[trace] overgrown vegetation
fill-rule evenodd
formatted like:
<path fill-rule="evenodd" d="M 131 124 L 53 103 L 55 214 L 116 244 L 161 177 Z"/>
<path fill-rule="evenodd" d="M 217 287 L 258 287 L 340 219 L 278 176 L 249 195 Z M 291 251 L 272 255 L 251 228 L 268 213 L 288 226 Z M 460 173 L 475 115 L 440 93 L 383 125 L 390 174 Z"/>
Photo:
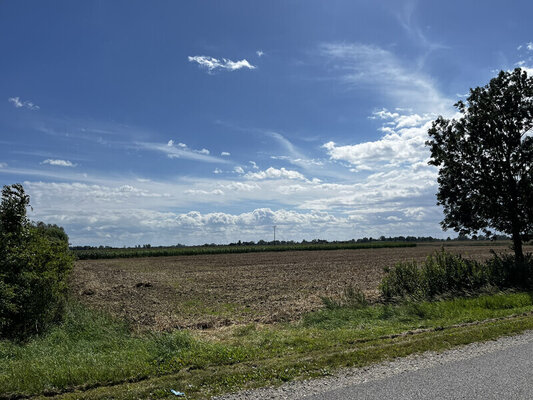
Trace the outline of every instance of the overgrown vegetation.
<path fill-rule="evenodd" d="M 329 310 L 333 310 L 341 308 L 345 308 L 358 309 L 366 307 L 369 304 L 364 293 L 359 287 L 350 286 L 346 287 L 343 291 L 339 298 L 334 299 L 329 297 L 321 297 L 325 308 Z"/>
<path fill-rule="evenodd" d="M 75 398 L 137 398 L 172 397 L 169 388 L 185 391 L 188 398 L 206 398 L 213 394 L 244 387 L 278 383 L 298 377 L 324 375 L 338 367 L 351 365 L 360 366 L 388 358 L 431 349 L 439 349 L 533 327 L 533 317 L 523 317 L 481 324 L 482 330 L 475 327 L 446 328 L 460 324 L 515 315 L 533 311 L 532 293 L 508 293 L 467 299 L 388 305 L 380 304 L 354 308 L 347 305 L 306 314 L 300 323 L 263 326 L 249 325 L 211 332 L 207 337 L 184 331 L 135 335 L 126 324 L 100 312 L 90 310 L 78 304 L 70 304 L 62 324 L 24 344 L 0 340 L 0 398 L 60 393 L 65 393 L 74 389 L 79 390 L 65 396 Z M 402 333 L 425 328 L 428 332 L 391 338 Z"/>
<path fill-rule="evenodd" d="M 507 254 L 499 255 L 493 252 L 493 257 L 484 263 L 473 260 L 466 259 L 459 255 L 448 253 L 444 249 L 429 256 L 420 266 L 415 262 L 402 262 L 389 269 L 380 286 L 381 295 L 385 301 L 404 299 L 419 300 L 435 299 L 446 296 L 468 295 L 492 288 L 501 289 L 515 288 L 520 289 L 527 289 L 533 287 L 533 258 L 531 254 L 526 255 L 522 261 L 516 261 L 515 257 Z"/>
<path fill-rule="evenodd" d="M 0 337 L 8 337 L 14 339 L 24 339 L 33 334 L 41 332 L 54 322 L 58 321 L 62 314 L 65 302 L 67 286 L 67 276 L 72 267 L 73 259 L 68 248 L 68 238 L 63 230 L 55 225 L 31 224 L 26 216 L 26 209 L 29 204 L 29 198 L 24 192 L 22 185 L 17 184 L 3 187 L 0 208 Z"/>
<path fill-rule="evenodd" d="M 183 247 L 157 248 L 150 247 L 144 248 L 127 248 L 123 249 L 109 248 L 96 248 L 85 250 L 73 250 L 74 254 L 80 259 L 100 259 L 123 258 L 150 257 L 172 256 L 195 255 L 221 254 L 265 252 L 303 251 L 322 250 L 360 249 L 385 248 L 415 247 L 417 243 L 393 242 L 370 242 L 366 243 L 346 242 L 337 242 L 335 243 L 306 243 L 286 245 L 222 246 L 205 246 Z"/>

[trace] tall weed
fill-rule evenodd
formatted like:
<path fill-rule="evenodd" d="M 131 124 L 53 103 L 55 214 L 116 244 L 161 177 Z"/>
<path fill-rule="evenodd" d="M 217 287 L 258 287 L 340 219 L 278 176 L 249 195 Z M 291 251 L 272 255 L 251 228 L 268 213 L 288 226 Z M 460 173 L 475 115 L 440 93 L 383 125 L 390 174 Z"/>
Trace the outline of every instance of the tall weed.
<path fill-rule="evenodd" d="M 516 288 L 533 288 L 533 255 L 527 254 L 523 263 L 517 264 L 512 255 L 498 255 L 493 252 L 493 257 L 484 263 L 464 258 L 460 255 L 450 254 L 443 249 L 431 255 L 420 265 L 415 262 L 402 262 L 389 269 L 380 286 L 381 294 L 384 300 L 388 301 L 400 299 L 423 300 L 435 299 L 443 296 L 471 294 L 490 287 L 501 289 Z"/>

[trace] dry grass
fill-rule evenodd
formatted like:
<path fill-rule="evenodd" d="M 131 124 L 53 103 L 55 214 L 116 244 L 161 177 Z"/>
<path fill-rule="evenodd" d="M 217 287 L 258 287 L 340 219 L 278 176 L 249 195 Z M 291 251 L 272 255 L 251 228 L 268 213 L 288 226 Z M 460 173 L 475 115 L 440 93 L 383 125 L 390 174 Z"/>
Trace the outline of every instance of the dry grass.
<path fill-rule="evenodd" d="M 201 329 L 253 322 L 268 323 L 298 319 L 303 313 L 321 308 L 321 296 L 337 296 L 347 286 L 359 286 L 370 298 L 376 297 L 378 285 L 384 273 L 383 268 L 405 260 L 422 260 L 440 245 L 424 245 L 413 248 L 396 248 L 353 250 L 232 254 L 82 261 L 77 261 L 72 278 L 72 294 L 84 303 L 128 319 L 138 329 L 165 330 L 188 327 Z M 449 251 L 480 260 L 490 257 L 490 246 L 452 246 Z M 496 251 L 504 251 L 507 247 L 497 246 Z M 531 246 L 525 251 L 533 251 Z"/>

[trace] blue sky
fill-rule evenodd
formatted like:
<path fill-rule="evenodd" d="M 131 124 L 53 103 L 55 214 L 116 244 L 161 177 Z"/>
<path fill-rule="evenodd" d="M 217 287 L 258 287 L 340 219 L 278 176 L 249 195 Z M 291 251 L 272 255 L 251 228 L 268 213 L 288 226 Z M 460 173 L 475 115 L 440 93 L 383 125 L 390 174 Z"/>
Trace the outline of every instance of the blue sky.
<path fill-rule="evenodd" d="M 441 211 L 435 204 L 437 170 L 427 165 L 429 153 L 424 145 L 428 126 L 437 115 L 454 116 L 453 104 L 474 87 L 485 84 L 500 71 L 520 66 L 533 73 L 533 34 L 530 23 L 533 7 L 529 1 L 515 1 L 504 5 L 495 1 L 230 1 L 226 2 L 128 1 L 2 1 L 0 11 L 0 185 L 22 182 L 32 200 L 31 218 L 64 226 L 74 245 L 196 244 L 272 238 L 272 225 L 277 225 L 277 238 L 285 240 L 319 239 L 342 240 L 367 236 L 410 235 L 455 236 L 440 229 Z"/>

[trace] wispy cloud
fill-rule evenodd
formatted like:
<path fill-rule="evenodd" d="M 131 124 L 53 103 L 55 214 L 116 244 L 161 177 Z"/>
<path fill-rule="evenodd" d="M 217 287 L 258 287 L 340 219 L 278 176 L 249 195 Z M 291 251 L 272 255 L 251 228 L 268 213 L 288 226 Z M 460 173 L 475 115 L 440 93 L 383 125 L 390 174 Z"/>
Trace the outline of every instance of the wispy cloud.
<path fill-rule="evenodd" d="M 136 147 L 141 149 L 160 152 L 165 154 L 170 158 L 186 159 L 191 160 L 210 163 L 229 163 L 229 161 L 221 158 L 210 155 L 210 151 L 204 148 L 200 150 L 191 149 L 185 144 L 181 142 L 176 145 L 173 140 L 169 140 L 166 144 L 162 143 L 138 142 L 135 143 Z"/>
<path fill-rule="evenodd" d="M 8 101 L 13 104 L 15 108 L 26 108 L 32 110 L 39 110 L 40 108 L 39 106 L 30 101 L 23 101 L 18 97 L 11 97 L 7 99 L 9 100 Z"/>
<path fill-rule="evenodd" d="M 47 164 L 55 166 L 68 167 L 74 167 L 78 164 L 72 163 L 72 162 L 68 160 L 54 159 L 47 159 L 43 161 L 42 160 L 41 164 Z"/>
<path fill-rule="evenodd" d="M 419 60 L 419 65 L 423 64 L 429 53 L 435 50 L 449 48 L 441 43 L 430 40 L 427 35 L 416 20 L 416 8 L 418 1 L 409 0 L 404 2 L 398 2 L 400 9 L 396 14 L 396 16 L 400 24 L 414 42 L 426 50 L 426 51 Z"/>
<path fill-rule="evenodd" d="M 527 50 L 532 51 L 533 51 L 533 42 L 528 42 L 526 45 Z"/>
<path fill-rule="evenodd" d="M 383 94 L 393 107 L 401 107 L 407 104 L 417 112 L 433 112 L 442 113 L 447 112 L 454 102 L 441 94 L 435 83 L 430 77 L 419 71 L 411 65 L 406 65 L 393 53 L 378 46 L 354 43 L 350 44 L 344 43 L 328 43 L 320 45 L 319 54 L 327 60 L 331 73 L 336 75 L 337 79 L 348 88 L 370 87 L 374 90 Z"/>
<path fill-rule="evenodd" d="M 244 59 L 238 61 L 234 61 L 225 58 L 219 59 L 213 57 L 205 56 L 189 56 L 188 58 L 189 62 L 193 62 L 197 63 L 200 67 L 205 68 L 210 72 L 211 72 L 217 69 L 221 69 L 230 71 L 234 71 L 239 70 L 244 68 L 253 70 L 257 67 L 253 65 Z"/>
<path fill-rule="evenodd" d="M 223 156 L 229 156 L 232 155 L 228 152 L 223 151 L 220 155 Z"/>
<path fill-rule="evenodd" d="M 262 57 L 265 53 L 261 50 L 257 50 L 256 53 L 258 57 Z"/>
<path fill-rule="evenodd" d="M 0 162 L 0 168 L 7 168 L 8 164 L 4 162 Z"/>

